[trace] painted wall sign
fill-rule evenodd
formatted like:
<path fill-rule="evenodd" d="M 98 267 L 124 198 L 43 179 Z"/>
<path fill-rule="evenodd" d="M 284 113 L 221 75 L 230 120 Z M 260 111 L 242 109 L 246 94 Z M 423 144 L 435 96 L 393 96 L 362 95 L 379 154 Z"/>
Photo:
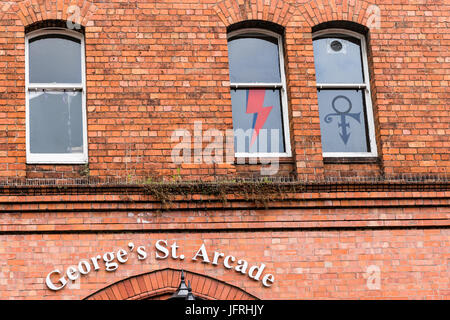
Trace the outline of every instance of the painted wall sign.
<path fill-rule="evenodd" d="M 46 278 L 46 284 L 49 289 L 56 291 L 63 289 L 67 284 L 69 280 L 74 281 L 85 275 L 93 271 L 97 271 L 103 268 L 108 272 L 113 272 L 118 269 L 119 265 L 127 262 L 136 247 L 137 260 L 144 261 L 149 257 L 145 246 L 136 246 L 133 242 L 129 242 L 127 250 L 123 249 L 94 256 L 89 259 L 80 260 L 77 266 L 69 266 L 64 273 L 57 269 L 50 272 Z M 267 273 L 263 275 L 266 265 L 263 263 L 254 265 L 250 265 L 245 259 L 238 259 L 234 256 L 217 251 L 213 253 L 208 253 L 204 242 L 193 255 L 191 260 L 214 265 L 222 265 L 225 269 L 234 270 L 235 272 L 247 275 L 250 279 L 261 282 L 265 287 L 269 287 L 274 283 L 275 279 L 274 275 Z M 169 259 L 180 260 L 185 260 L 185 255 L 178 252 L 179 247 L 176 242 L 170 243 L 166 240 L 156 240 L 154 248 L 154 253 L 157 260 Z"/>

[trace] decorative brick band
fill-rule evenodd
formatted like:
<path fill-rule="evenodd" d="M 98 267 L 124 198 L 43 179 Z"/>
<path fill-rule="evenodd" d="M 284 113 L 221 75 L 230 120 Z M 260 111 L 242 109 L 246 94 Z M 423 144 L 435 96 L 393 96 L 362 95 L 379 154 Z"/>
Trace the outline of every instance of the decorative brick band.
<path fill-rule="evenodd" d="M 261 20 L 273 22 L 285 27 L 297 9 L 304 17 L 309 26 L 314 26 L 324 22 L 337 20 L 346 21 L 350 21 L 370 27 L 374 24 L 374 18 L 379 19 L 379 8 L 367 1 L 351 0 L 316 0 L 298 5 L 298 8 L 281 0 L 254 1 L 246 0 L 224 0 L 214 5 L 213 9 L 226 27 L 235 23 L 247 20 Z"/>
<path fill-rule="evenodd" d="M 181 276 L 181 270 L 168 268 L 135 276 L 119 281 L 96 292 L 85 298 L 87 300 L 134 300 L 157 299 L 164 297 L 169 297 L 177 288 L 180 282 Z M 186 283 L 191 280 L 193 294 L 201 299 L 216 300 L 257 300 L 256 297 L 237 287 L 211 277 L 192 272 L 184 271 Z"/>
<path fill-rule="evenodd" d="M 299 10 L 305 18 L 310 27 L 326 22 L 336 20 L 350 21 L 367 26 L 368 26 L 372 23 L 373 15 L 378 8 L 367 1 L 351 0 L 314 0 L 299 6 Z"/>
<path fill-rule="evenodd" d="M 7 9 L 16 13 L 22 22 L 24 26 L 27 26 L 40 21 L 51 20 L 57 20 L 72 21 L 80 24 L 86 26 L 90 20 L 91 15 L 96 11 L 96 6 L 91 2 L 84 0 L 24 0 L 24 1 L 16 3 L 11 2 Z"/>
<path fill-rule="evenodd" d="M 284 26 L 286 26 L 292 16 L 296 10 L 296 8 L 281 0 L 256 1 L 244 0 L 224 0 L 214 5 L 213 9 L 226 27 L 235 23 L 247 20 L 260 20 L 269 21 Z"/>

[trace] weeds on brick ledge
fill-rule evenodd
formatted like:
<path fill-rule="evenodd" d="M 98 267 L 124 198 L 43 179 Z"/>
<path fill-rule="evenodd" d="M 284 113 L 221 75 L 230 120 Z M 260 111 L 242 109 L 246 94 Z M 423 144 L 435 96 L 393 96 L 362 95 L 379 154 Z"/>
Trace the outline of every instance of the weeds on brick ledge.
<path fill-rule="evenodd" d="M 362 192 L 408 192 L 446 191 L 450 190 L 449 177 L 444 175 L 415 175 L 409 174 L 389 177 L 348 177 L 344 178 L 332 177 L 327 177 L 311 181 L 306 179 L 302 180 L 294 176 L 272 177 L 238 177 L 230 179 L 216 179 L 212 181 L 185 180 L 179 175 L 170 176 L 165 180 L 161 177 L 151 177 L 140 179 L 130 176 L 123 178 L 110 177 L 106 178 L 87 177 L 72 179 L 31 179 L 7 178 L 0 181 L 0 194 L 25 194 L 36 193 L 41 194 L 50 193 L 54 194 L 73 193 L 92 193 L 113 192 L 127 196 L 133 194 L 150 195 L 155 201 L 160 202 L 163 210 L 169 210 L 174 208 L 174 203 L 181 201 L 192 201 L 200 203 L 219 202 L 224 206 L 235 200 L 253 202 L 256 207 L 269 209 L 271 201 L 286 201 L 296 198 L 295 194 L 304 193 Z"/>
<path fill-rule="evenodd" d="M 248 183 L 294 184 L 316 185 L 325 184 L 375 184 L 398 183 L 441 183 L 446 184 L 450 182 L 450 175 L 446 174 L 424 174 L 420 175 L 410 174 L 401 174 L 389 176 L 368 176 L 346 177 L 317 177 L 313 179 L 291 176 L 260 176 L 234 177 L 229 179 L 221 178 L 217 178 L 211 181 L 193 180 L 184 179 L 179 174 L 166 177 L 148 177 L 144 178 L 134 177 L 130 175 L 126 177 L 105 177 L 103 178 L 88 176 L 88 172 L 82 170 L 85 176 L 81 178 L 35 178 L 31 179 L 23 178 L 6 178 L 0 179 L 0 186 L 55 186 L 59 185 L 74 186 L 142 186 L 154 184 L 159 185 L 177 186 L 188 185 L 221 185 L 232 184 L 236 185 Z"/>

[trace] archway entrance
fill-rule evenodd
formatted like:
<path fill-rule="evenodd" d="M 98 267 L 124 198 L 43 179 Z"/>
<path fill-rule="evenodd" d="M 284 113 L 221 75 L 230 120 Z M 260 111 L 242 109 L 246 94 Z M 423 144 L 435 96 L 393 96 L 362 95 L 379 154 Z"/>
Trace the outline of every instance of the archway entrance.
<path fill-rule="evenodd" d="M 85 300 L 131 300 L 168 299 L 176 290 L 180 282 L 181 270 L 168 268 L 134 276 L 121 280 L 98 291 L 86 297 Z M 184 270 L 185 278 L 186 282 L 191 281 L 192 287 L 192 293 L 198 298 L 210 300 L 255 300 L 259 299 L 237 287 L 211 277 L 196 273 Z"/>

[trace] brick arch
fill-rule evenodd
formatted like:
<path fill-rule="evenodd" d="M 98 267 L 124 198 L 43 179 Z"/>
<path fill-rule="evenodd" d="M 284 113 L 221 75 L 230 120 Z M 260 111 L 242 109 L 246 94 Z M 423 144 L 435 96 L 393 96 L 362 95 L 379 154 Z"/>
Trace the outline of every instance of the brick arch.
<path fill-rule="evenodd" d="M 223 0 L 212 7 L 226 27 L 236 23 L 247 20 L 261 20 L 273 22 L 282 26 L 286 26 L 292 16 L 297 9 L 283 0 L 266 0 L 262 1 L 244 0 Z"/>
<path fill-rule="evenodd" d="M 50 20 L 71 20 L 80 24 L 80 25 L 87 26 L 93 20 L 90 20 L 97 9 L 97 8 L 92 2 L 85 0 L 25 0 L 20 2 L 12 4 L 8 9 L 15 13 L 22 22 L 24 26 L 27 26 L 41 21 Z M 79 11 L 68 10 L 70 6 L 75 6 L 79 8 Z"/>
<path fill-rule="evenodd" d="M 181 270 L 168 268 L 134 276 L 121 280 L 98 291 L 86 297 L 85 300 L 136 300 L 159 299 L 167 299 L 177 290 L 181 277 Z M 193 294 L 201 299 L 216 300 L 255 300 L 259 299 L 237 287 L 211 277 L 196 273 L 184 270 L 186 284 L 191 281 Z"/>
<path fill-rule="evenodd" d="M 367 1 L 363 0 L 313 0 L 299 6 L 299 10 L 304 17 L 307 23 L 312 27 L 325 22 L 338 20 L 343 21 L 351 21 L 366 26 L 370 28 L 374 23 L 375 15 L 379 13 L 379 7 L 378 7 Z"/>

